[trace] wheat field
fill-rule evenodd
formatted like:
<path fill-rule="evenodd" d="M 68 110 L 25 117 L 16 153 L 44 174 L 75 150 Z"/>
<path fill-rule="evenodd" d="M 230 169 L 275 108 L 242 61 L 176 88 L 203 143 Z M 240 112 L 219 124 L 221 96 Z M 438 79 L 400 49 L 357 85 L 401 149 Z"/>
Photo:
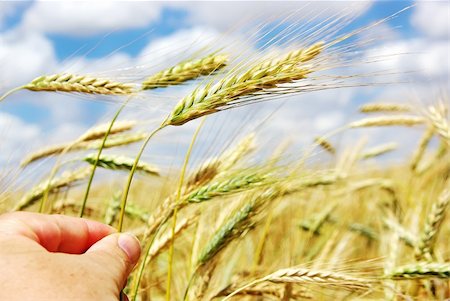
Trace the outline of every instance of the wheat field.
<path fill-rule="evenodd" d="M 388 70 L 380 70 L 361 73 L 358 69 L 390 58 L 381 56 L 368 61 L 358 56 L 357 50 L 370 48 L 373 41 L 363 35 L 406 12 L 402 11 L 349 31 L 346 27 L 354 18 L 346 16 L 297 29 L 253 28 L 274 36 L 266 48 L 247 54 L 239 49 L 240 44 L 216 47 L 213 43 L 201 51 L 152 73 L 123 79 L 108 77 L 108 73 L 90 74 L 74 73 L 36 74 L 34 79 L 2 94 L 0 106 L 22 92 L 68 94 L 94 102 L 100 99 L 113 103 L 114 113 L 74 139 L 31 151 L 12 167 L 0 169 L 0 213 L 20 210 L 85 217 L 100 221 L 136 235 L 142 244 L 143 254 L 125 289 L 131 300 L 447 300 L 450 296 L 450 221 L 448 214 L 450 199 L 450 150 L 449 99 L 445 87 L 425 101 L 382 100 L 351 108 L 358 117 L 299 146 L 290 144 L 288 137 L 270 140 L 260 128 L 274 126 L 269 118 L 263 119 L 256 113 L 261 107 L 291 99 L 285 105 L 289 107 L 297 96 L 356 87 L 387 89 L 402 82 L 391 78 Z M 400 138 L 371 148 L 372 128 Z M 413 142 L 400 139 L 404 130 L 414 132 Z M 362 138 L 346 143 L 341 137 L 356 133 Z M 386 155 L 395 153 L 398 159 L 394 162 L 384 159 Z M 174 101 L 165 101 L 180 92 L 185 93 Z M 230 124 L 235 113 L 242 123 Z M 301 137 L 302 127 L 291 130 Z M 139 114 L 126 113 L 136 107 Z M 306 100 L 299 106 L 309 106 Z"/>

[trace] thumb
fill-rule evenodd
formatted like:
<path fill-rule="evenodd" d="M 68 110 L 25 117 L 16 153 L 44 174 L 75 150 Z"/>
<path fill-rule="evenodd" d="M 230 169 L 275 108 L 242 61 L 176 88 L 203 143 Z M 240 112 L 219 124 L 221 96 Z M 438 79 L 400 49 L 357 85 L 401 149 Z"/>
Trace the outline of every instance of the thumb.
<path fill-rule="evenodd" d="M 112 279 L 120 292 L 125 285 L 128 277 L 140 257 L 141 250 L 140 243 L 134 235 L 126 233 L 116 233 L 105 237 L 90 247 L 85 254 L 96 263 L 100 265 L 103 270 L 106 269 L 109 275 L 104 275 Z"/>

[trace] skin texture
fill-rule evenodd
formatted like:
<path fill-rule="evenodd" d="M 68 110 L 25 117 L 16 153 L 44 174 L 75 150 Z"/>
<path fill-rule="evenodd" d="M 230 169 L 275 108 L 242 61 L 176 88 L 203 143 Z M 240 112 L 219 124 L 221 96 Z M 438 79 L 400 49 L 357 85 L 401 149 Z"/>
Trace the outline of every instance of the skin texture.
<path fill-rule="evenodd" d="M 117 234 L 113 228 L 106 225 L 85 219 L 71 217 L 59 215 L 47 215 L 23 212 L 7 213 L 0 216 L 0 300 L 20 301 L 35 300 L 59 300 L 108 301 L 119 300 L 120 292 L 125 285 L 127 278 L 138 260 L 140 253 L 140 245 L 136 238 L 128 234 Z"/>

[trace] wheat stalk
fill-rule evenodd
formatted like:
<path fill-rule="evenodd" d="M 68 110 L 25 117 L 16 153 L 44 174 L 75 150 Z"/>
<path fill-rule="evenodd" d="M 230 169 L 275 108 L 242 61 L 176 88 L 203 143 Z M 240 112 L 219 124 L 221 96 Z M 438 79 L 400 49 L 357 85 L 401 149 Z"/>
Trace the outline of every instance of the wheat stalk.
<path fill-rule="evenodd" d="M 431 140 L 434 135 L 434 128 L 429 126 L 425 131 L 425 132 L 422 137 L 416 150 L 413 155 L 411 162 L 411 168 L 413 171 L 417 171 L 419 164 L 420 163 L 422 159 L 426 149 Z"/>
<path fill-rule="evenodd" d="M 172 85 L 177 85 L 189 80 L 196 78 L 203 75 L 209 75 L 225 66 L 228 60 L 228 56 L 221 54 L 212 54 L 203 58 L 182 62 L 168 69 L 159 72 L 144 80 L 142 87 L 143 90 L 165 87 Z"/>
<path fill-rule="evenodd" d="M 204 87 L 196 89 L 177 104 L 172 112 L 164 122 L 162 126 L 172 125 L 179 126 L 189 121 L 218 111 L 236 106 L 245 101 L 240 99 L 250 96 L 259 95 L 270 94 L 272 90 L 277 88 L 284 83 L 291 83 L 306 78 L 308 74 L 314 71 L 310 66 L 302 66 L 302 63 L 312 59 L 316 56 L 320 54 L 323 49 L 323 43 L 312 45 L 312 46 L 286 60 L 268 60 L 262 63 L 259 63 L 240 74 L 232 74 L 224 78 L 214 85 L 209 84 Z"/>
<path fill-rule="evenodd" d="M 405 126 L 409 127 L 425 123 L 425 119 L 421 117 L 405 115 L 396 115 L 394 116 L 383 116 L 377 117 L 367 118 L 350 123 L 349 126 L 350 128 L 369 127 L 392 126 Z"/>
<path fill-rule="evenodd" d="M 359 110 L 362 113 L 379 113 L 398 112 L 409 112 L 411 111 L 411 107 L 407 105 L 402 104 L 388 103 L 373 103 L 371 104 L 366 104 L 360 107 Z"/>
<path fill-rule="evenodd" d="M 384 277 L 399 280 L 410 280 L 428 278 L 442 278 L 446 279 L 450 278 L 450 263 L 422 262 L 418 262 L 420 263 L 415 263 L 401 266 L 396 268 Z"/>
<path fill-rule="evenodd" d="M 118 155 L 106 155 L 102 154 L 96 161 L 98 154 L 95 153 L 88 155 L 81 160 L 88 162 L 88 163 L 93 165 L 97 160 L 97 167 L 98 166 L 106 169 L 115 170 L 131 170 L 134 162 L 134 158 L 127 157 Z M 143 162 L 139 162 L 137 166 L 136 165 L 136 170 L 149 174 L 159 176 L 159 170 L 155 167 L 147 163 Z"/>
<path fill-rule="evenodd" d="M 47 189 L 51 192 L 54 192 L 62 188 L 67 187 L 75 183 L 84 179 L 89 175 L 90 169 L 88 168 L 82 168 L 77 170 L 63 173 L 60 177 L 52 179 L 51 181 L 45 181 L 41 183 L 36 186 L 17 203 L 13 209 L 13 211 L 17 211 L 22 210 L 32 205 L 42 197 Z"/>
<path fill-rule="evenodd" d="M 450 202 L 450 189 L 445 189 L 439 196 L 437 202 L 434 203 L 428 216 L 418 243 L 416 250 L 416 259 L 419 260 L 425 259 L 431 261 L 433 257 L 433 250 L 434 242 L 440 229 L 440 226 L 443 221 L 445 217 L 445 212 Z"/>
<path fill-rule="evenodd" d="M 21 88 L 33 91 L 49 91 L 72 92 L 86 93 L 91 94 L 114 95 L 128 95 L 135 92 L 135 85 L 117 82 L 107 79 L 92 77 L 84 75 L 66 74 L 55 74 L 51 75 L 47 75 L 41 76 L 33 80 Z"/>

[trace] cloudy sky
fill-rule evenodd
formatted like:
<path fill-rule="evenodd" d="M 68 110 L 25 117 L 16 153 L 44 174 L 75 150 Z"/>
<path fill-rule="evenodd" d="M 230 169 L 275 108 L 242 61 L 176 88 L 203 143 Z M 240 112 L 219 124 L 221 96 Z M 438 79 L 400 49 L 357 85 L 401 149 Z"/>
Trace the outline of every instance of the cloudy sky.
<path fill-rule="evenodd" d="M 221 47 L 233 53 L 236 60 L 244 61 L 257 53 L 268 39 L 256 34 L 261 28 L 273 34 L 280 34 L 283 28 L 290 28 L 292 43 L 300 43 L 308 24 L 329 23 L 338 18 L 355 20 L 343 29 L 352 30 L 391 15 L 406 7 L 414 5 L 391 20 L 362 32 L 358 41 L 370 41 L 370 46 L 364 45 L 359 54 L 362 73 L 381 71 L 396 75 L 387 81 L 409 83 L 390 85 L 331 90 L 302 94 L 289 101 L 278 101 L 224 113 L 209 119 L 210 132 L 220 133 L 222 140 L 232 139 L 259 126 L 262 120 L 269 119 L 260 130 L 263 142 L 274 137 L 290 137 L 300 144 L 310 142 L 313 137 L 331 130 L 359 117 L 356 113 L 359 104 L 372 101 L 386 101 L 405 102 L 425 92 L 448 89 L 450 68 L 449 47 L 449 1 L 378 1 L 252 2 L 194 2 L 94 1 L 0 1 L 0 94 L 11 88 L 25 84 L 39 75 L 67 72 L 102 75 L 124 80 L 134 81 L 192 55 L 201 49 L 217 49 Z M 11 162 L 33 149 L 50 143 L 67 141 L 79 135 L 90 126 L 108 119 L 121 100 L 52 93 L 21 91 L 12 95 L 0 104 L 0 163 Z M 136 101 L 124 115 L 145 121 L 143 127 L 150 129 L 176 102 L 181 96 L 195 87 L 196 83 L 162 92 L 152 92 Z M 170 129 L 161 137 L 160 156 L 175 145 L 173 136 L 180 145 L 189 140 L 193 124 L 182 128 Z M 375 144 L 394 139 L 409 145 L 416 143 L 418 131 L 411 130 L 402 135 L 373 130 L 369 144 Z M 377 59 L 377 64 L 365 65 L 361 61 Z M 291 47 L 287 43 L 273 47 Z M 335 143 L 341 144 L 341 136 Z"/>

